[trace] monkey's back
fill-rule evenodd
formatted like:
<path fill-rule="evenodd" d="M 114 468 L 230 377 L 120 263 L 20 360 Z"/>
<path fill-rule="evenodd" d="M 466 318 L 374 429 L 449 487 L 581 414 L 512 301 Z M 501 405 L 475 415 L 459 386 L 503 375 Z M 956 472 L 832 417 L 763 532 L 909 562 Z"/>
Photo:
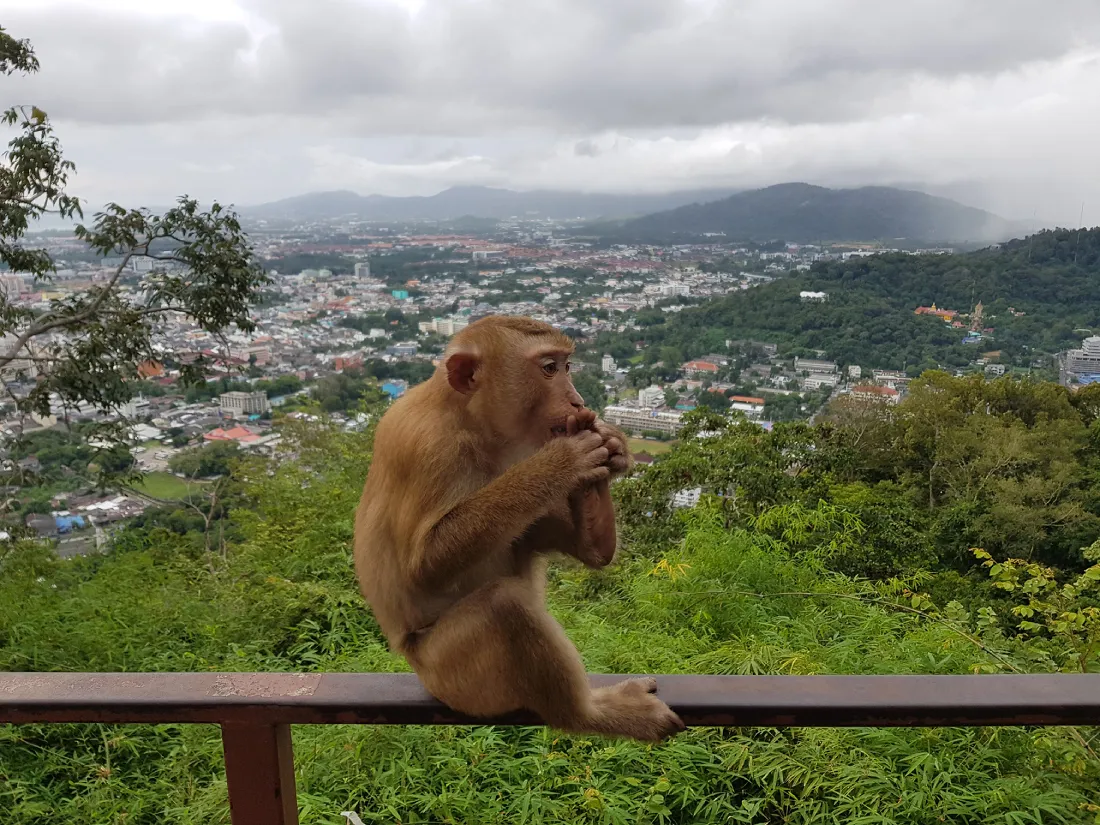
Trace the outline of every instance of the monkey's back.
<path fill-rule="evenodd" d="M 412 570 L 415 545 L 425 527 L 437 521 L 468 491 L 454 485 L 470 473 L 456 472 L 455 462 L 461 460 L 463 435 L 457 422 L 436 401 L 437 390 L 430 380 L 413 388 L 388 409 L 377 426 L 371 464 L 356 514 L 354 542 L 354 562 L 361 591 L 392 646 L 398 649 L 405 635 L 430 620 L 447 604 L 448 598 L 421 592 L 413 582 Z"/>

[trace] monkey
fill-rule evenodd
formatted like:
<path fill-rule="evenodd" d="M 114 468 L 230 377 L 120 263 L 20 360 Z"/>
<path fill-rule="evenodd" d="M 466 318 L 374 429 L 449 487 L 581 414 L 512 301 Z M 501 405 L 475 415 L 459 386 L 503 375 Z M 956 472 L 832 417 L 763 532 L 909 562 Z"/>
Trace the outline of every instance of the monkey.
<path fill-rule="evenodd" d="M 562 552 L 594 568 L 611 562 L 617 542 L 609 483 L 632 466 L 625 436 L 587 409 L 569 374 L 573 341 L 550 325 L 524 317 L 488 316 L 455 333 L 433 375 L 394 402 L 377 423 L 372 460 L 354 522 L 354 563 L 361 590 L 392 650 L 404 657 L 429 693 L 452 709 L 478 719 L 524 710 L 535 713 L 547 726 L 567 732 L 659 741 L 685 728 L 679 717 L 657 695 L 653 678 L 630 678 L 604 688 L 591 689 L 580 655 L 544 604 L 548 554 Z"/>

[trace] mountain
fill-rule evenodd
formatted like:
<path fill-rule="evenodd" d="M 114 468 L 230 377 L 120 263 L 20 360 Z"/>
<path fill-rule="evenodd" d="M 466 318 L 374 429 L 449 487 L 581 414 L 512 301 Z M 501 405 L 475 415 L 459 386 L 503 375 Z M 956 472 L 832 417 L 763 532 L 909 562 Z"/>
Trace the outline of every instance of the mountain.
<path fill-rule="evenodd" d="M 309 221 L 354 217 L 364 220 L 383 221 L 447 220 L 465 217 L 504 219 L 515 217 L 538 217 L 559 219 L 629 218 L 706 200 L 713 200 L 730 195 L 733 189 L 699 190 L 659 194 L 614 195 L 560 191 L 534 191 L 522 192 L 489 187 L 465 186 L 450 188 L 432 196 L 395 197 L 380 195 L 363 196 L 346 190 L 305 194 L 270 203 L 239 208 L 241 214 L 255 219 Z"/>
<path fill-rule="evenodd" d="M 917 191 L 885 187 L 866 187 L 850 189 L 832 189 L 800 183 L 788 183 L 740 193 L 712 202 L 686 205 L 625 222 L 618 233 L 626 237 L 655 240 L 709 233 L 724 233 L 727 240 L 764 241 L 778 239 L 795 242 L 854 241 L 985 242 L 1003 240 L 1023 231 L 1024 226 L 975 208 Z"/>

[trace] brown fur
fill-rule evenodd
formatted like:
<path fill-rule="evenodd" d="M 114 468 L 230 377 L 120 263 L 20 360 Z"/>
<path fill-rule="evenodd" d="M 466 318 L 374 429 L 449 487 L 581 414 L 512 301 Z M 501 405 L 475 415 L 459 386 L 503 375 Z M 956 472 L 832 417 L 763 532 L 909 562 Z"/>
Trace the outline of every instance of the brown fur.
<path fill-rule="evenodd" d="M 356 516 L 355 561 L 361 588 L 392 648 L 404 655 L 430 692 L 452 708 L 483 718 L 521 709 L 533 710 L 548 724 L 561 729 L 658 740 L 683 728 L 680 719 L 656 697 L 653 679 L 631 679 L 606 689 L 590 690 L 580 656 L 544 606 L 545 556 L 552 551 L 567 553 L 596 568 L 611 562 L 617 542 L 608 480 L 631 467 L 624 434 L 594 417 L 573 387 L 565 367 L 573 342 L 548 325 L 526 318 L 492 316 L 476 322 L 454 336 L 435 375 L 394 403 L 378 424 L 373 460 Z"/>

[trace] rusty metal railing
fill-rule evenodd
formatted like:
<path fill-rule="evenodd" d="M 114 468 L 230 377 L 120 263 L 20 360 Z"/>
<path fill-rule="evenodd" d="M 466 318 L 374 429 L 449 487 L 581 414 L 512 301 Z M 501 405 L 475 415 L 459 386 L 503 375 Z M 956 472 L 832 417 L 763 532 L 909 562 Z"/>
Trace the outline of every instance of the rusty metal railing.
<path fill-rule="evenodd" d="M 208 723 L 221 725 L 232 822 L 236 825 L 295 825 L 298 821 L 290 730 L 292 724 L 500 724 L 517 725 L 540 724 L 536 717 L 522 712 L 488 722 L 458 715 L 430 697 L 412 674 L 282 673 L 0 673 L 0 723 Z M 792 727 L 1075 725 L 1100 725 L 1100 674 L 1058 675 L 906 676 L 658 676 L 659 694 L 689 726 Z M 623 676 L 590 676 L 594 685 L 607 685 Z"/>

